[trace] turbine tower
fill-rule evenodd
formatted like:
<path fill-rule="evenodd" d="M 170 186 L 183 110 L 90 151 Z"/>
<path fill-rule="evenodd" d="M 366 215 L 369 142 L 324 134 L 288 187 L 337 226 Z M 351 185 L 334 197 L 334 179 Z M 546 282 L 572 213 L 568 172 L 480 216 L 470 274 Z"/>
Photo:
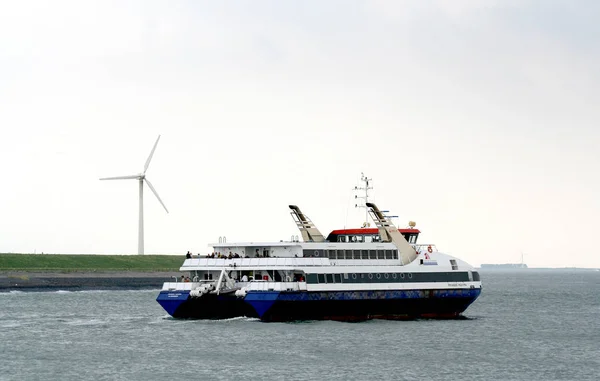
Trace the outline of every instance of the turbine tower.
<path fill-rule="evenodd" d="M 160 138 L 160 135 L 159 135 L 149 156 L 145 164 L 143 172 L 135 175 L 101 178 L 99 180 L 114 180 L 137 179 L 139 183 L 139 215 L 138 238 L 138 254 L 143 255 L 144 253 L 144 231 L 143 208 L 143 187 L 145 181 L 149 187 L 165 210 L 168 213 L 167 209 L 149 180 L 146 177 L 146 173 Z"/>

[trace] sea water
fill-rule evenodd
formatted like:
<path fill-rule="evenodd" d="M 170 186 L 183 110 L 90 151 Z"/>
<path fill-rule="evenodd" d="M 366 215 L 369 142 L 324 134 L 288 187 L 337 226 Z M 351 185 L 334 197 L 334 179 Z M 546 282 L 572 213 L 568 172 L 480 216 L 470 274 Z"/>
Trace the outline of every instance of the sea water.
<path fill-rule="evenodd" d="M 0 293 L 0 380 L 353 380 L 600 380 L 600 271 L 545 271 L 527 270 L 515 272 L 482 272 L 483 291 L 479 299 L 466 311 L 462 320 L 371 321 L 359 323 L 320 321 L 288 323 L 263 323 L 255 319 L 241 318 L 217 321 L 176 320 L 169 317 L 155 301 L 158 290 L 18 292 Z"/>

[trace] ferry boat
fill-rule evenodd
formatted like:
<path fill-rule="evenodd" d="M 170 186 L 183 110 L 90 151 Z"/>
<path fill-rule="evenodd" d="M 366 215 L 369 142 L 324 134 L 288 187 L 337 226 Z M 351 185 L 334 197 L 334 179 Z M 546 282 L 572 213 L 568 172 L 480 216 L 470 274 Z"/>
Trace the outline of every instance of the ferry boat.
<path fill-rule="evenodd" d="M 296 236 L 289 241 L 228 243 L 224 237 L 212 245 L 213 253 L 207 256 L 186 259 L 179 271 L 189 274 L 190 282 L 165 282 L 157 298 L 158 302 L 173 318 L 220 319 L 244 316 L 258 318 L 263 321 L 326 320 L 357 321 L 372 319 L 457 318 L 480 294 L 482 285 L 479 274 L 471 265 L 457 258 L 438 251 L 435 245 L 416 243 L 420 232 L 412 221 L 407 229 L 398 229 L 387 215 L 374 204 L 368 202 L 366 194 L 364 206 L 377 228 L 371 228 L 366 222 L 362 228 L 333 230 L 326 238 L 298 207 L 290 204 L 291 214 L 302 236 L 302 241 Z"/>

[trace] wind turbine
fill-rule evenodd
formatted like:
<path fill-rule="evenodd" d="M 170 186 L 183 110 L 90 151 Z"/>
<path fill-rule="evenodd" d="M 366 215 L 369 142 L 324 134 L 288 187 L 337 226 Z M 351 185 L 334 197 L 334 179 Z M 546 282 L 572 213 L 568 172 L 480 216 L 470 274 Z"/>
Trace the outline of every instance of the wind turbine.
<path fill-rule="evenodd" d="M 160 135 L 159 135 L 149 156 L 145 164 L 143 172 L 135 175 L 101 178 L 99 180 L 114 180 L 137 179 L 139 183 L 139 215 L 138 238 L 138 254 L 143 255 L 144 253 L 144 232 L 143 209 L 143 186 L 145 181 L 150 189 L 164 208 L 167 213 L 169 212 L 149 180 L 146 177 L 146 173 L 160 138 Z"/>

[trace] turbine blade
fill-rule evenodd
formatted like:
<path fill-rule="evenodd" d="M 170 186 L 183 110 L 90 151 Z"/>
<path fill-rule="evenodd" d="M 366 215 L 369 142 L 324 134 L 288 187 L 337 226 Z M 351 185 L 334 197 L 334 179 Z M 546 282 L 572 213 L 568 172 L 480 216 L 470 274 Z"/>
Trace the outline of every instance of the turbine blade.
<path fill-rule="evenodd" d="M 141 176 L 137 175 L 131 175 L 127 176 L 120 176 L 114 177 L 100 178 L 100 180 L 114 180 L 131 179 L 137 179 Z"/>
<path fill-rule="evenodd" d="M 149 165 L 154 153 L 160 138 L 160 135 L 159 135 L 149 156 L 145 164 L 143 173 L 145 174 L 149 166 Z"/>
<path fill-rule="evenodd" d="M 150 182 L 146 177 L 145 179 L 144 179 L 151 190 L 157 198 L 158 200 L 161 204 L 167 213 L 169 213 L 168 209 L 166 207 L 160 198 L 158 194 Z"/>

